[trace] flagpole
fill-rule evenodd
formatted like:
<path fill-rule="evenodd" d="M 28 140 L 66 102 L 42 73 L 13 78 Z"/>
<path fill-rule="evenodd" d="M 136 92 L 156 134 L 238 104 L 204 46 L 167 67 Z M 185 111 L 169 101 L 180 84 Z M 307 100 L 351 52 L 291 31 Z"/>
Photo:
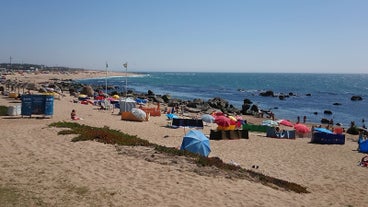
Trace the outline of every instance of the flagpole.
<path fill-rule="evenodd" d="M 125 63 L 124 66 L 126 70 L 125 77 L 126 77 L 125 84 L 125 97 L 127 97 L 127 85 L 128 87 L 127 80 L 127 70 L 128 66 L 127 68 L 127 63 Z"/>
<path fill-rule="evenodd" d="M 127 62 L 123 64 L 123 66 L 125 69 L 125 99 L 127 103 L 127 70 L 128 66 L 127 65 L 128 63 Z M 125 104 L 125 107 L 124 111 L 128 110 L 126 108 L 126 106 L 127 104 Z"/>
<path fill-rule="evenodd" d="M 106 60 L 106 72 L 105 85 L 105 94 L 107 94 L 107 83 L 108 69 L 108 64 Z"/>

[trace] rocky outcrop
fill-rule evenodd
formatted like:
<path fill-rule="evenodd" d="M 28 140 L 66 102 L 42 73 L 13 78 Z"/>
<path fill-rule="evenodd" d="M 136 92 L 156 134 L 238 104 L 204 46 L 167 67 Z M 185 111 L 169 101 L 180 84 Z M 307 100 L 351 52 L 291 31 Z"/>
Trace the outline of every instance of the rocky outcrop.
<path fill-rule="evenodd" d="M 332 113 L 332 111 L 328 110 L 324 110 L 324 114 L 326 114 L 331 115 Z"/>
<path fill-rule="evenodd" d="M 330 120 L 325 118 L 322 118 L 321 121 L 322 124 L 329 124 L 330 122 Z"/>
<path fill-rule="evenodd" d="M 270 90 L 268 91 L 262 92 L 259 94 L 260 96 L 269 97 L 269 96 L 274 97 L 274 92 Z"/>
<path fill-rule="evenodd" d="M 352 96 L 351 99 L 353 101 L 361 101 L 364 99 L 360 96 L 354 95 L 356 96 Z"/>
<path fill-rule="evenodd" d="M 90 86 L 84 86 L 81 91 L 81 94 L 84 94 L 88 96 L 89 97 L 93 97 L 94 95 L 94 91 L 92 87 Z"/>

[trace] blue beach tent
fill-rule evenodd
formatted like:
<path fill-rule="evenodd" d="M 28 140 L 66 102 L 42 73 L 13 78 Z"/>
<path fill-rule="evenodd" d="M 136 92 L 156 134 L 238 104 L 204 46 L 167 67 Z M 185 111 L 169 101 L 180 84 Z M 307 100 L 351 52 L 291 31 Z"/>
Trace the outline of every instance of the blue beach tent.
<path fill-rule="evenodd" d="M 360 134 L 358 142 L 359 146 L 358 148 L 359 152 L 366 153 L 368 153 L 368 139 L 364 139 L 362 134 Z"/>
<path fill-rule="evenodd" d="M 180 150 L 185 150 L 202 155 L 207 157 L 211 151 L 210 147 L 210 143 L 208 138 L 200 131 L 196 130 L 192 130 L 188 132 L 183 138 Z"/>

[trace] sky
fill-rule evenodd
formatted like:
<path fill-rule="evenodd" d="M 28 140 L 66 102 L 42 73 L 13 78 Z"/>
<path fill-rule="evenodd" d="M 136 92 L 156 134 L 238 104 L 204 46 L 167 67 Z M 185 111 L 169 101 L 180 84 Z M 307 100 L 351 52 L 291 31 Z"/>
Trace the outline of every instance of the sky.
<path fill-rule="evenodd" d="M 115 71 L 124 70 L 123 63 L 128 62 L 128 71 L 211 72 L 263 72 L 324 73 L 368 73 L 368 0 L 362 0 L 31 0 L 0 0 L 0 63 L 10 62 L 10 56 L 13 63 L 24 63 L 43 64 L 47 66 L 61 66 L 104 70 L 108 62 L 108 70 Z"/>

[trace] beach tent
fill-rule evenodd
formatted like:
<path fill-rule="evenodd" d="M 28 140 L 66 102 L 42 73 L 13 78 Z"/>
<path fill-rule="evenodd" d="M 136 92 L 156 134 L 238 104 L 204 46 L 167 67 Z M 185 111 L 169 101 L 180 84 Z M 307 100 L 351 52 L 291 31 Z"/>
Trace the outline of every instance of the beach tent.
<path fill-rule="evenodd" d="M 358 141 L 359 146 L 358 147 L 358 151 L 364 153 L 368 153 L 368 139 L 364 139 L 362 134 L 360 134 Z"/>
<path fill-rule="evenodd" d="M 280 138 L 291 139 L 295 139 L 295 130 L 282 130 L 278 132 L 275 127 L 268 127 L 266 133 L 266 137 L 275 138 Z"/>
<path fill-rule="evenodd" d="M 211 128 L 210 133 L 210 140 L 224 140 L 241 139 L 249 139 L 249 131 L 247 130 L 212 130 Z"/>
<path fill-rule="evenodd" d="M 208 138 L 200 131 L 196 130 L 190 130 L 183 138 L 180 150 L 185 150 L 202 155 L 207 157 L 211 151 L 210 147 L 210 143 Z"/>
<path fill-rule="evenodd" d="M 132 108 L 131 113 L 138 119 L 142 120 L 146 120 L 147 115 L 145 114 L 147 113 L 142 110 L 138 108 Z"/>
<path fill-rule="evenodd" d="M 147 113 L 139 109 L 135 108 L 133 108 L 133 113 L 132 111 L 128 112 L 122 112 L 121 115 L 121 120 L 134 121 L 142 122 L 144 121 L 148 121 L 150 117 L 149 113 Z M 144 113 L 145 113 L 145 115 L 141 114 Z"/>
<path fill-rule="evenodd" d="M 120 115 L 123 112 L 129 112 L 133 109 L 131 108 L 136 108 L 136 104 L 135 100 L 128 97 L 126 98 L 122 98 L 120 101 Z"/>
<path fill-rule="evenodd" d="M 335 134 L 333 133 L 329 130 L 322 128 L 314 128 L 314 130 L 312 133 L 311 143 L 326 144 L 345 144 L 345 135 L 343 134 Z"/>
<path fill-rule="evenodd" d="M 270 126 L 262 125 L 257 125 L 246 123 L 248 124 L 243 124 L 242 127 L 243 130 L 246 130 L 256 132 L 267 132 L 267 130 L 269 127 Z"/>
<path fill-rule="evenodd" d="M 177 118 L 173 118 L 172 121 L 172 127 L 175 128 L 181 127 L 198 128 L 202 128 L 203 130 L 204 125 L 202 120 L 192 119 L 185 119 Z"/>

